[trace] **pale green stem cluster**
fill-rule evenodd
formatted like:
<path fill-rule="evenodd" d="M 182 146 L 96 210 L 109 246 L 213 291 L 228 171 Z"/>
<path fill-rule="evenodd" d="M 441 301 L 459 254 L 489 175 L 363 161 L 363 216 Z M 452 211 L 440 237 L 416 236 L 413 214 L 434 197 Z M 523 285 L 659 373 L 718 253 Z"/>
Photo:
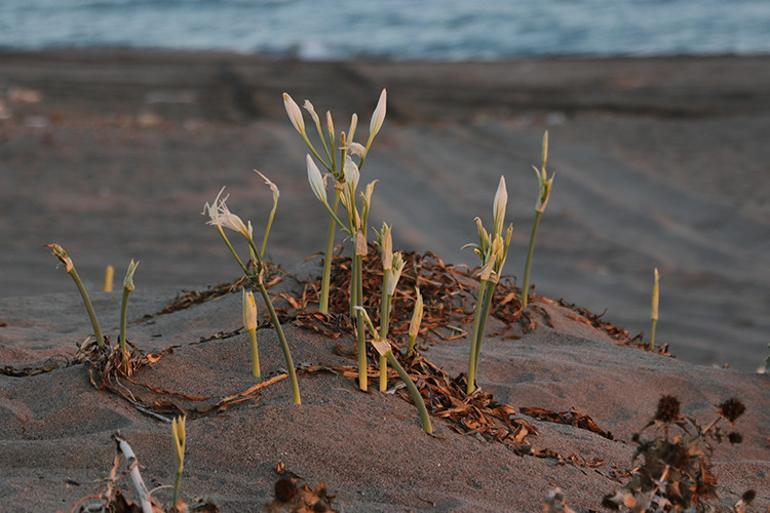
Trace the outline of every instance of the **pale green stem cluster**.
<path fill-rule="evenodd" d="M 121 304 L 120 329 L 119 341 L 124 368 L 128 373 L 129 369 L 129 352 L 127 346 L 127 309 L 129 296 L 135 289 L 133 278 L 135 271 L 140 263 L 132 259 L 129 264 L 124 278 Z"/>
<path fill-rule="evenodd" d="M 474 313 L 473 327 L 471 335 L 466 392 L 471 395 L 476 389 L 476 376 L 486 324 L 491 308 L 494 292 L 506 260 L 512 235 L 512 225 L 509 225 L 503 239 L 503 231 L 507 201 L 507 193 L 504 179 L 502 176 L 493 202 L 493 228 L 491 234 L 486 230 L 479 218 L 475 219 L 479 240 L 478 244 L 470 244 L 465 247 L 471 247 L 481 260 L 480 280 Z"/>
<path fill-rule="evenodd" d="M 172 503 L 175 507 L 179 498 L 179 493 L 181 485 L 181 481 L 183 473 L 186 448 L 186 416 L 180 416 L 172 420 L 172 436 L 175 452 L 175 458 L 177 463 L 175 480 L 173 492 L 173 501 Z"/>
<path fill-rule="evenodd" d="M 393 353 L 391 345 L 387 340 L 380 337 L 366 311 L 363 307 L 356 307 L 368 327 L 373 337 L 372 344 L 380 355 L 385 357 L 387 361 L 396 371 L 399 376 L 405 384 L 410 395 L 418 411 L 419 416 L 424 432 L 428 434 L 432 434 L 432 426 L 429 414 L 423 399 L 417 387 L 409 375 L 400 363 Z"/>
<path fill-rule="evenodd" d="M 370 131 L 366 146 L 356 143 L 354 139 L 358 123 L 358 115 L 352 115 L 348 133 L 342 132 L 337 139 L 332 114 L 326 111 L 326 129 L 322 128 L 321 120 L 310 101 L 305 99 L 304 108 L 311 118 L 323 150 L 323 156 L 309 138 L 302 111 L 288 93 L 283 94 L 284 106 L 290 121 L 299 134 L 312 156 L 333 178 L 339 184 L 345 183 L 344 168 L 349 157 L 356 154 L 359 158 L 358 169 L 362 168 L 369 150 L 384 121 L 386 106 L 386 94 L 384 89 L 370 121 Z M 334 201 L 331 206 L 326 202 L 325 191 L 323 197 L 318 199 L 324 203 L 330 218 L 325 249 L 319 303 L 319 312 L 329 313 L 329 298 L 331 267 L 333 261 L 336 230 L 339 219 L 337 212 L 339 205 L 339 196 L 336 190 Z"/>
<path fill-rule="evenodd" d="M 387 292 L 386 285 L 391 278 L 392 270 L 384 270 L 384 276 L 381 296 L 380 321 L 380 331 L 379 335 L 381 339 L 387 339 L 389 328 L 391 304 L 391 297 Z M 384 393 L 387 389 L 387 369 L 388 361 L 386 355 L 380 355 L 379 360 L 379 391 Z"/>

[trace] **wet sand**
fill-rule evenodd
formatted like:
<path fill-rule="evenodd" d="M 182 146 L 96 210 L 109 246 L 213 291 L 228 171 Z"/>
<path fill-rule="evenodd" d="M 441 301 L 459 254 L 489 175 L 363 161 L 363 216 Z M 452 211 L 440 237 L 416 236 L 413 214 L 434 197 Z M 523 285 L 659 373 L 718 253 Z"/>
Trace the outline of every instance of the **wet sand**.
<path fill-rule="evenodd" d="M 285 118 L 279 94 L 284 90 L 336 112 L 338 126 L 355 109 L 365 126 L 381 86 L 389 87 L 389 117 L 363 173 L 366 179 L 379 178 L 372 222 L 393 222 L 396 247 L 435 251 L 451 261 L 473 262 L 472 255 L 458 249 L 474 237 L 473 216 L 487 216 L 499 174 L 505 174 L 510 196 L 509 211 L 516 227 L 507 273 L 521 275 L 537 186 L 529 166 L 538 162 L 542 130 L 551 130 L 551 167 L 558 173 L 553 195 L 541 227 L 533 273 L 537 291 L 606 312 L 607 318 L 636 331 L 647 329 L 652 268 L 658 265 L 663 276 L 659 337 L 682 359 L 705 364 L 729 364 L 744 370 L 753 370 L 766 355 L 770 300 L 770 222 L 770 149 L 765 136 L 770 130 L 770 58 L 542 60 L 489 63 L 398 63 L 376 62 L 308 63 L 237 55 L 118 51 L 66 51 L 38 53 L 0 54 L 0 91 L 6 119 L 0 120 L 0 201 L 6 208 L 0 219 L 0 297 L 72 291 L 42 244 L 57 240 L 71 251 L 88 283 L 97 288 L 105 264 L 116 265 L 119 276 L 130 257 L 141 259 L 138 286 L 196 287 L 231 279 L 237 272 L 198 212 L 223 184 L 229 186 L 233 210 L 257 220 L 269 209 L 269 193 L 251 169 L 261 169 L 281 187 L 282 198 L 271 244 L 271 258 L 288 266 L 322 247 L 327 220 L 304 180 L 303 147 Z"/>

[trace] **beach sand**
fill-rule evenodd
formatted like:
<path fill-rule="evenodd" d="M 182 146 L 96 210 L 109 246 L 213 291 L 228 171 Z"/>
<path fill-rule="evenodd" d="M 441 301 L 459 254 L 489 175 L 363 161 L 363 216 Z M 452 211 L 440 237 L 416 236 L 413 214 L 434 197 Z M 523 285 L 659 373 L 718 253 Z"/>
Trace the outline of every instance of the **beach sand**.
<path fill-rule="evenodd" d="M 683 413 L 705 424 L 715 417 L 716 405 L 728 397 L 740 397 L 748 409 L 735 428 L 745 436 L 741 445 L 719 444 L 714 459 L 719 482 L 717 506 L 727 512 L 747 489 L 757 490 L 756 512 L 770 505 L 769 472 L 770 380 L 765 376 L 700 366 L 615 343 L 606 332 L 590 326 L 579 314 L 539 297 L 529 309 L 538 326 L 518 340 L 496 335 L 507 330 L 499 320 L 491 319 L 480 363 L 479 384 L 498 401 L 512 405 L 516 417 L 537 431 L 524 439 L 534 451 L 551 457 L 535 457 L 472 433 L 460 434 L 449 421 L 433 416 L 434 437 L 422 433 L 414 407 L 397 394 L 361 393 L 352 379 L 328 373 L 299 373 L 303 405 L 292 406 L 290 386 L 285 380 L 269 386 L 251 400 L 214 415 L 191 415 L 187 422 L 188 453 L 182 491 L 186 499 L 209 498 L 225 511 L 258 511 L 272 499 L 278 464 L 312 485 L 325 481 L 341 512 L 468 512 L 537 511 L 548 491 L 559 486 L 577 511 L 600 511 L 601 499 L 625 482 L 624 472 L 632 468 L 633 436 L 651 419 L 661 394 L 674 394 L 682 401 Z M 103 492 L 115 451 L 110 435 L 117 430 L 134 447 L 149 487 L 172 484 L 174 465 L 169 425 L 134 408 L 127 400 L 90 386 L 86 364 L 74 364 L 29 377 L 0 376 L 0 494 L 3 512 L 68 511 L 79 499 Z M 174 350 L 121 383 L 143 402 L 161 399 L 197 407 L 214 401 L 190 402 L 175 396 L 156 395 L 143 385 L 208 397 L 221 397 L 251 387 L 247 344 L 240 329 L 240 293 L 231 294 L 165 315 L 155 315 L 175 294 L 173 290 L 143 287 L 134 294 L 130 308 L 129 339 L 144 351 Z M 90 331 L 75 293 L 0 299 L 8 325 L 1 330 L 0 360 L 18 368 L 53 361 L 63 364 Z M 347 333 L 334 341 L 288 322 L 285 329 L 298 365 L 335 367 L 354 364 L 354 357 L 342 355 L 355 344 Z M 429 359 L 446 370 L 451 379 L 466 368 L 468 345 L 466 340 L 443 341 L 435 337 L 419 342 Z M 519 412 L 523 406 L 586 414 L 609 436 L 575 426 L 543 421 Z M 266 327 L 259 330 L 263 373 L 273 376 L 285 367 L 274 331 Z M 116 331 L 119 294 L 94 293 L 95 305 L 108 335 Z M 300 290 L 290 275 L 272 292 Z M 168 502 L 169 490 L 159 490 L 158 497 Z M 127 481 L 120 486 L 134 498 Z"/>

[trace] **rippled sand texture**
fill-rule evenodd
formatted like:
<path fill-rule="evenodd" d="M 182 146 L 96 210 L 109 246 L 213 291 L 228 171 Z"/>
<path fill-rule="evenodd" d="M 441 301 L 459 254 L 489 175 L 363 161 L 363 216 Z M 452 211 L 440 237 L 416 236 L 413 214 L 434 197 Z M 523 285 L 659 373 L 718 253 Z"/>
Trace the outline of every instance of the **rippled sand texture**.
<path fill-rule="evenodd" d="M 397 247 L 435 251 L 450 260 L 474 262 L 459 246 L 474 238 L 473 216 L 488 216 L 499 174 L 508 179 L 509 211 L 516 227 L 507 273 L 521 274 L 536 190 L 531 164 L 538 163 L 542 130 L 551 130 L 551 161 L 558 178 L 540 231 L 533 275 L 537 290 L 607 313 L 607 318 L 635 330 L 647 329 L 653 266 L 662 269 L 662 300 L 658 335 L 679 357 L 701 363 L 728 363 L 750 371 L 764 358 L 770 329 L 770 259 L 768 255 L 770 199 L 770 115 L 770 58 L 521 61 L 484 64 L 302 63 L 218 54 L 195 55 L 130 52 L 67 52 L 0 55 L 0 88 L 6 119 L 0 120 L 0 241 L 0 296 L 69 291 L 70 284 L 41 245 L 54 239 L 71 250 L 86 280 L 96 287 L 105 264 L 117 265 L 119 275 L 131 256 L 143 260 L 136 282 L 174 287 L 200 286 L 232 278 L 237 271 L 198 212 L 223 184 L 229 187 L 234 211 L 261 220 L 269 207 L 269 192 L 251 169 L 260 168 L 281 187 L 281 203 L 271 246 L 273 259 L 287 264 L 322 248 L 327 219 L 306 184 L 302 145 L 284 116 L 280 93 L 286 89 L 298 99 L 312 98 L 318 110 L 333 108 L 339 131 L 354 108 L 361 116 L 364 131 L 380 87 L 388 86 L 390 104 L 386 124 L 363 172 L 365 179 L 379 178 L 373 221 L 392 221 Z"/>

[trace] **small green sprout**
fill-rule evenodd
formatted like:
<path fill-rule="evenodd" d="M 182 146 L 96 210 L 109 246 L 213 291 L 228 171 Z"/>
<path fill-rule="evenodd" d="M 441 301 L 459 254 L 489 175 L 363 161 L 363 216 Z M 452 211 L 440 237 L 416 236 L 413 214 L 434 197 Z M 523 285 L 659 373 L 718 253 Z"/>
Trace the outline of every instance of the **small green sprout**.
<path fill-rule="evenodd" d="M 82 281 L 79 276 L 71 258 L 63 247 L 55 243 L 50 243 L 47 246 L 55 257 L 63 264 L 67 273 L 71 276 L 77 287 L 80 293 L 92 326 L 97 343 L 100 348 L 105 348 L 105 340 L 92 303 L 88 293 Z"/>
<path fill-rule="evenodd" d="M 539 189 L 537 202 L 535 208 L 535 215 L 530 235 L 527 255 L 523 279 L 521 301 L 524 308 L 528 306 L 530 275 L 537 231 L 546 207 L 550 198 L 555 174 L 548 175 L 547 167 L 549 139 L 547 130 L 543 137 L 542 150 L 542 164 L 540 169 L 533 166 L 538 182 Z"/>
<path fill-rule="evenodd" d="M 659 305 L 660 279 L 658 269 L 654 268 L 654 280 L 651 301 L 651 326 L 649 344 L 649 351 L 655 351 L 655 343 L 657 322 L 659 318 Z"/>
<path fill-rule="evenodd" d="M 486 230 L 480 218 L 476 218 L 475 222 L 479 239 L 479 244 L 469 244 L 464 247 L 471 247 L 479 257 L 481 262 L 479 290 L 474 311 L 474 317 L 467 378 L 467 394 L 473 393 L 476 387 L 475 382 L 476 373 L 487 319 L 490 311 L 495 288 L 499 280 L 507 257 L 511 239 L 513 227 L 509 225 L 503 239 L 503 231 L 507 200 L 507 192 L 504 177 L 501 176 L 493 205 L 493 230 L 491 234 Z"/>
<path fill-rule="evenodd" d="M 114 267 L 111 265 L 107 265 L 105 269 L 103 287 L 103 292 L 113 292 L 114 272 Z"/>
<path fill-rule="evenodd" d="M 302 139 L 310 152 L 307 157 L 308 178 L 314 194 L 324 206 L 330 218 L 325 249 L 319 304 L 319 312 L 328 313 L 329 296 L 331 269 L 337 225 L 343 225 L 337 214 L 345 186 L 345 170 L 351 157 L 358 157 L 357 170 L 362 168 L 373 141 L 384 123 L 387 95 L 384 88 L 371 119 L 369 136 L 366 146 L 354 141 L 359 117 L 354 113 L 351 117 L 348 133 L 342 132 L 337 140 L 332 113 L 326 111 L 326 129 L 322 127 L 321 120 L 310 100 L 305 100 L 303 107 L 311 117 L 315 126 L 318 139 L 321 143 L 323 155 L 312 142 L 306 130 L 302 111 L 289 94 L 283 93 L 284 106 L 291 123 Z M 322 176 L 316 162 L 324 168 L 335 180 L 334 197 L 330 202 L 326 192 L 326 176 Z M 355 315 L 351 305 L 351 316 Z"/>
<path fill-rule="evenodd" d="M 179 493 L 184 466 L 186 447 L 186 416 L 180 416 L 172 419 L 172 435 L 175 451 L 175 456 L 177 465 L 173 496 L 173 504 L 175 507 L 179 498 Z"/>
<path fill-rule="evenodd" d="M 127 308 L 129 296 L 135 289 L 135 285 L 133 279 L 134 274 L 140 262 L 132 260 L 129 262 L 123 282 L 123 290 L 121 303 L 120 328 L 119 342 L 121 351 L 121 355 L 125 371 L 129 373 L 129 352 L 127 346 L 126 330 L 127 320 Z"/>
<path fill-rule="evenodd" d="M 301 399 L 298 381 L 295 367 L 288 342 L 264 282 L 264 275 L 266 271 L 265 263 L 254 241 L 251 222 L 246 223 L 238 216 L 230 211 L 226 203 L 228 196 L 221 197 L 225 190 L 222 188 L 212 204 L 205 203 L 203 213 L 209 217 L 208 224 L 214 226 L 227 247 L 245 275 L 254 285 L 258 290 L 267 308 L 273 327 L 277 333 L 286 364 L 289 377 L 291 383 L 294 403 L 300 405 Z M 225 228 L 238 232 L 248 244 L 250 255 L 255 261 L 254 269 L 249 269 L 243 261 L 225 232 Z M 264 241 L 268 236 L 270 227 L 268 223 L 265 236 Z M 272 189 L 274 184 L 264 177 Z M 274 201 L 279 197 L 274 194 Z"/>
<path fill-rule="evenodd" d="M 417 337 L 419 333 L 424 309 L 423 300 L 419 287 L 415 288 L 416 297 L 413 311 L 409 326 L 408 335 L 408 345 L 407 354 L 410 354 L 414 351 Z"/>
<path fill-rule="evenodd" d="M 365 309 L 358 305 L 356 309 L 360 314 L 368 327 L 373 338 L 370 342 L 375 349 L 380 355 L 385 357 L 390 365 L 395 369 L 399 376 L 405 384 L 412 400 L 417 408 L 423 429 L 428 434 L 432 434 L 432 427 L 429 414 L 426 407 L 423 399 L 419 391 L 409 375 L 400 363 L 393 353 L 390 342 L 386 339 L 380 337 Z"/>
<path fill-rule="evenodd" d="M 248 291 L 244 288 L 242 292 L 243 318 L 243 326 L 248 335 L 251 349 L 252 369 L 253 376 L 258 379 L 261 377 L 260 362 L 257 335 L 257 319 L 258 315 L 257 306 L 253 292 Z"/>

